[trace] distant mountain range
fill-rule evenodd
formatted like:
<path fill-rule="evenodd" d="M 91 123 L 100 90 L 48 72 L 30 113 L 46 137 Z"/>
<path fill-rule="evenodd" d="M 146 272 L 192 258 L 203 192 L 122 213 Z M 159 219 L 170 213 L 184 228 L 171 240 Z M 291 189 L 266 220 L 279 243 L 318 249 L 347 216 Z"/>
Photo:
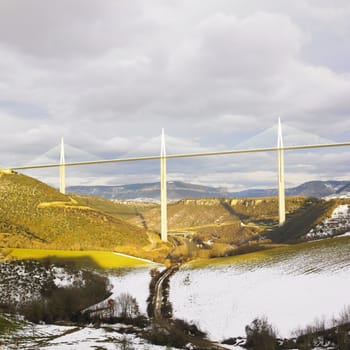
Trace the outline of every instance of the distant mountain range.
<path fill-rule="evenodd" d="M 137 199 L 142 200 L 159 200 L 160 196 L 160 184 L 158 183 L 131 184 L 118 186 L 73 186 L 66 188 L 69 192 L 87 195 L 91 195 L 110 199 L 133 200 Z M 173 200 L 188 198 L 198 198 L 227 197 L 228 193 L 226 189 L 199 185 L 177 181 L 172 181 L 167 183 L 167 189 L 168 199 Z"/>
<path fill-rule="evenodd" d="M 277 196 L 277 189 L 252 189 L 236 192 L 231 192 L 224 188 L 199 185 L 177 181 L 172 181 L 167 183 L 168 200 L 177 200 L 187 198 L 217 198 L 230 197 L 243 198 Z M 110 199 L 129 200 L 159 200 L 160 194 L 160 186 L 158 182 L 156 183 L 133 184 L 117 186 L 73 186 L 66 188 L 69 192 L 87 195 L 91 195 Z M 292 188 L 286 189 L 286 196 L 307 196 L 320 198 L 328 196 L 341 197 L 350 197 L 350 181 L 311 181 Z"/>

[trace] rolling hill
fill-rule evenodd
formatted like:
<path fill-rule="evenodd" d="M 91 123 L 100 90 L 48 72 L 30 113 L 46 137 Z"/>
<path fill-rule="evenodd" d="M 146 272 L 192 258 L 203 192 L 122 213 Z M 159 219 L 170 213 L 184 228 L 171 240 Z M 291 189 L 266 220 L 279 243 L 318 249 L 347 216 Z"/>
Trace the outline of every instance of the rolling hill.
<path fill-rule="evenodd" d="M 41 247 L 61 249 L 107 249 L 111 250 L 118 246 L 126 246 L 141 247 L 149 244 L 148 237 L 145 229 L 131 224 L 120 218 L 102 210 L 89 205 L 78 198 L 62 194 L 53 188 L 39 181 L 24 175 L 1 171 L 0 176 L 0 237 L 1 245 L 6 247 Z"/>

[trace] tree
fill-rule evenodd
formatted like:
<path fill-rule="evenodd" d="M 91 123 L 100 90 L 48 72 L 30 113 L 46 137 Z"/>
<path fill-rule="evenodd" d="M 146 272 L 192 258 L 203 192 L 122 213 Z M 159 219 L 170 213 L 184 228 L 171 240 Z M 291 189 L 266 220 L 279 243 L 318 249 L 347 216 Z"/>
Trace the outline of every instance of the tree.
<path fill-rule="evenodd" d="M 272 350 L 276 349 L 276 333 L 272 326 L 268 322 L 266 316 L 261 318 L 257 318 L 253 320 L 251 324 L 246 326 L 245 330 L 247 339 L 247 347 L 251 349 L 258 350 Z"/>

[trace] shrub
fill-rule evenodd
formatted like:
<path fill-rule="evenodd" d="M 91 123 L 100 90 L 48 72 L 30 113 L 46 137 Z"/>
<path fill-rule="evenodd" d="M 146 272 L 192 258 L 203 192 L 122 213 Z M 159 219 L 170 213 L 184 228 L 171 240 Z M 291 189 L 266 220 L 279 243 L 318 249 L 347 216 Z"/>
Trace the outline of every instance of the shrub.
<path fill-rule="evenodd" d="M 182 348 L 187 344 L 187 340 L 185 334 L 178 330 L 174 329 L 170 332 L 167 330 L 154 324 L 151 329 L 151 330 L 144 334 L 144 337 L 153 344 L 158 345 L 168 346 Z"/>
<path fill-rule="evenodd" d="M 187 335 L 194 336 L 198 338 L 204 338 L 208 335 L 205 332 L 201 331 L 197 325 L 193 323 L 189 323 L 184 320 L 179 319 L 175 319 L 174 321 L 173 319 L 173 324 L 175 325 L 176 329 L 180 330 L 183 333 Z"/>
<path fill-rule="evenodd" d="M 100 301 L 108 296 L 109 283 L 107 278 L 91 272 L 89 271 L 83 271 L 83 284 L 62 288 L 53 288 L 50 292 L 46 291 L 45 295 L 39 299 L 35 299 L 25 304 L 21 305 L 19 312 L 23 314 L 27 319 L 35 323 L 42 321 L 49 323 L 60 321 L 82 321 L 83 317 L 80 312 L 85 308 Z"/>
<path fill-rule="evenodd" d="M 120 346 L 122 350 L 134 350 L 134 348 L 129 340 L 125 337 L 123 337 L 119 342 Z"/>

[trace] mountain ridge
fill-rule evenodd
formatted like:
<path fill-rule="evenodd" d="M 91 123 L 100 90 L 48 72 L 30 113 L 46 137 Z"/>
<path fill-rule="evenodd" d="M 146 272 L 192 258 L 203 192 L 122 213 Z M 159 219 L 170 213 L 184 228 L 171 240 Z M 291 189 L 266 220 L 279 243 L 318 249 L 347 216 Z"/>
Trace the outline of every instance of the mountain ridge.
<path fill-rule="evenodd" d="M 167 185 L 168 200 L 178 200 L 188 198 L 222 198 L 229 197 L 244 198 L 277 196 L 278 192 L 277 188 L 263 189 L 249 189 L 241 191 L 230 191 L 221 187 L 214 187 L 195 184 L 178 181 L 169 181 Z M 66 189 L 70 192 L 87 195 L 102 197 L 109 199 L 128 200 L 159 200 L 160 192 L 160 187 L 157 181 L 152 183 L 141 183 L 112 186 L 71 186 Z M 350 196 L 350 181 L 340 181 L 330 180 L 324 181 L 316 180 L 303 183 L 295 187 L 286 189 L 286 196 L 303 196 L 320 198 L 328 196 Z"/>

